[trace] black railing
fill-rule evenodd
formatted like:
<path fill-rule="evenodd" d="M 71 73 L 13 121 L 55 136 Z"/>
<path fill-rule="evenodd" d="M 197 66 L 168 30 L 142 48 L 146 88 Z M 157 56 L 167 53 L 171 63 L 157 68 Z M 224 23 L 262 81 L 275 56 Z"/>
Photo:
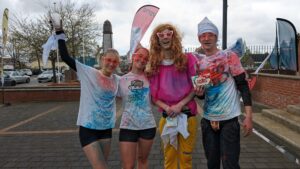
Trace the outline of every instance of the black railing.
<path fill-rule="evenodd" d="M 247 45 L 246 48 L 245 52 L 248 48 L 252 54 L 260 54 L 271 53 L 273 49 L 274 45 Z M 193 52 L 199 47 L 186 47 L 188 48 L 184 48 L 184 52 L 189 53 L 189 52 Z"/>

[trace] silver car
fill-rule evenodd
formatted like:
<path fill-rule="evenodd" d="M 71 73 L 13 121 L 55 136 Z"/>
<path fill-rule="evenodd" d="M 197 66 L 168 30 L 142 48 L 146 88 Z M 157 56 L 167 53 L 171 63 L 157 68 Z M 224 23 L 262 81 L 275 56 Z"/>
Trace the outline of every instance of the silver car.
<path fill-rule="evenodd" d="M 18 71 L 6 71 L 6 74 L 11 78 L 17 83 L 29 83 L 30 81 L 30 76 L 24 75 L 23 75 Z"/>
<path fill-rule="evenodd" d="M 49 82 L 53 81 L 54 76 L 53 75 L 53 71 L 51 70 L 49 71 L 45 71 L 39 75 L 38 75 L 37 79 L 39 83 L 45 82 Z M 56 76 L 58 80 L 58 77 L 61 82 L 63 78 L 63 75 L 60 73 L 56 72 Z"/>
<path fill-rule="evenodd" d="M 15 80 L 8 76 L 6 72 L 4 72 L 4 80 L 3 78 L 4 82 L 4 86 L 15 86 L 16 84 Z M 0 72 L 0 86 L 2 86 L 2 76 Z"/>
<path fill-rule="evenodd" d="M 32 71 L 29 69 L 20 69 L 20 73 L 23 75 L 32 76 Z"/>

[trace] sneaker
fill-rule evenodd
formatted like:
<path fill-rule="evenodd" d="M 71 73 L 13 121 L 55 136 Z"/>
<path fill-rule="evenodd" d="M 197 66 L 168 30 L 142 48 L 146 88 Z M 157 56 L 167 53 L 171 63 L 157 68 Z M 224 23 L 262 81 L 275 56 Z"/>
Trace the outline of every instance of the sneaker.
<path fill-rule="evenodd" d="M 53 27 L 55 31 L 59 31 L 62 30 L 62 21 L 59 14 L 57 13 L 53 13 L 51 14 L 50 15 L 50 23 L 52 27 Z"/>

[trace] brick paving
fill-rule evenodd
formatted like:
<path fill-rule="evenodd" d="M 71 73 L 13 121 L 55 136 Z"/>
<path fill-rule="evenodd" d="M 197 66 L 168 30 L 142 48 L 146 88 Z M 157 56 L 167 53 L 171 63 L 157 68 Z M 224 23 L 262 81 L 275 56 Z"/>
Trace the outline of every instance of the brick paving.
<path fill-rule="evenodd" d="M 78 102 L 53 102 L 47 103 L 44 102 L 40 103 L 32 103 L 16 104 L 9 106 L 0 106 L 0 168 L 27 169 L 82 169 L 91 168 L 79 144 L 78 131 L 76 124 L 78 106 Z M 254 169 L 258 168 L 265 169 L 287 169 L 300 168 L 300 166 L 289 160 L 275 148 L 267 143 L 259 137 L 254 134 L 247 138 L 242 138 L 241 143 L 241 155 L 240 160 L 241 168 L 246 169 Z M 159 135 L 157 135 L 149 158 L 150 164 L 150 169 L 163 169 L 162 153 Z M 199 127 L 199 134 L 197 140 L 197 145 L 193 155 L 193 169 L 206 169 L 206 161 L 202 147 L 201 132 Z M 111 169 L 120 169 L 120 159 L 118 145 L 118 128 L 113 130 L 113 141 L 112 148 L 109 160 L 109 165 Z M 155 112 L 157 122 L 159 118 L 159 114 Z M 117 119 L 117 127 L 120 119 Z"/>

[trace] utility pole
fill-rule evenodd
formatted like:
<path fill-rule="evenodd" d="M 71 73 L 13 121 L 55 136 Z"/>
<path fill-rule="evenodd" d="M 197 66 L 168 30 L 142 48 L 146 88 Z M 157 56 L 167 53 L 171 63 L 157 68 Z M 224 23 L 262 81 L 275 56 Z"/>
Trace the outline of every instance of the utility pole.
<path fill-rule="evenodd" d="M 52 3 L 54 4 L 54 11 L 52 12 L 56 12 L 56 2 Z"/>
<path fill-rule="evenodd" d="M 57 47 L 56 52 L 57 66 L 58 72 L 57 70 L 58 74 L 60 73 L 59 58 L 59 52 Z M 54 75 L 55 82 L 58 81 L 56 82 L 60 83 L 60 76 L 59 76 L 60 75 L 56 76 L 56 69 Z M 54 12 L 57 12 L 56 7 L 56 2 L 52 3 L 54 4 Z M 54 66 L 55 68 L 55 63 Z M 58 77 L 58 80 L 57 78 Z"/>
<path fill-rule="evenodd" d="M 85 46 L 84 37 L 84 33 L 82 38 L 83 40 L 83 52 L 82 50 L 83 58 L 83 64 L 85 64 Z"/>
<path fill-rule="evenodd" d="M 2 103 L 5 104 L 5 100 L 3 99 L 5 99 L 4 94 L 4 85 L 5 81 L 4 74 L 4 63 L 3 65 L 4 59 L 3 60 L 4 54 L 4 46 L 3 49 L 1 45 L 0 47 L 1 47 L 0 51 L 1 49 L 2 51 L 1 55 L 2 53 L 1 60 L 1 76 L 2 90 Z"/>
<path fill-rule="evenodd" d="M 223 35 L 222 40 L 222 48 L 223 50 L 227 48 L 227 12 L 228 4 L 227 0 L 223 0 L 223 30 L 222 37 Z"/>

